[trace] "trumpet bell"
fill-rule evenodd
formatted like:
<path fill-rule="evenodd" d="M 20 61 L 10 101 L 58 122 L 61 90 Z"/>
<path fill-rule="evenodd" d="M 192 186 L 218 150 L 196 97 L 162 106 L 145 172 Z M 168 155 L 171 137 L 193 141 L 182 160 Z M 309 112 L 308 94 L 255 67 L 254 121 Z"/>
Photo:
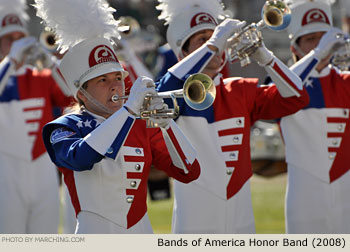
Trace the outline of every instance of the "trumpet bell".
<path fill-rule="evenodd" d="M 117 29 L 124 37 L 129 37 L 139 32 L 141 28 L 139 23 L 136 19 L 131 16 L 121 16 L 119 19 L 120 22 Z"/>
<path fill-rule="evenodd" d="M 183 96 L 188 106 L 195 110 L 204 110 L 210 107 L 213 103 L 215 99 L 216 95 L 216 89 L 214 84 L 212 80 L 208 75 L 202 73 L 198 73 L 189 76 L 186 80 L 184 84 L 183 91 Z"/>
<path fill-rule="evenodd" d="M 55 33 L 48 28 L 45 28 L 41 33 L 39 39 L 40 43 L 48 50 L 52 52 L 56 50 L 57 48 L 56 40 L 56 36 Z"/>
<path fill-rule="evenodd" d="M 270 1 L 266 1 L 265 5 L 263 6 L 261 15 L 264 22 L 267 27 L 273 30 L 281 30 L 285 29 L 290 23 L 291 21 L 291 11 L 289 7 L 283 1 L 275 0 L 268 0 Z"/>

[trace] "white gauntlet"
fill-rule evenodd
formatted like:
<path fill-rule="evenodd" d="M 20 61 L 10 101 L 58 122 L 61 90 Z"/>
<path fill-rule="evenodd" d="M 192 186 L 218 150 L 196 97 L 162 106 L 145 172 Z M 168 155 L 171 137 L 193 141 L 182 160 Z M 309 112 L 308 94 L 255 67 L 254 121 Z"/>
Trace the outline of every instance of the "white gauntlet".
<path fill-rule="evenodd" d="M 260 66 L 265 66 L 271 63 L 274 57 L 274 55 L 271 51 L 267 49 L 263 42 L 262 41 L 262 46 L 257 49 L 250 57 L 256 61 Z"/>
<path fill-rule="evenodd" d="M 158 97 L 154 98 L 152 98 L 150 102 L 149 110 L 153 110 L 168 109 L 168 108 L 167 104 L 165 104 L 162 98 Z M 150 117 L 150 119 L 148 119 L 154 123 L 155 123 L 155 127 L 167 128 L 169 124 L 172 119 L 170 118 L 158 118 Z"/>

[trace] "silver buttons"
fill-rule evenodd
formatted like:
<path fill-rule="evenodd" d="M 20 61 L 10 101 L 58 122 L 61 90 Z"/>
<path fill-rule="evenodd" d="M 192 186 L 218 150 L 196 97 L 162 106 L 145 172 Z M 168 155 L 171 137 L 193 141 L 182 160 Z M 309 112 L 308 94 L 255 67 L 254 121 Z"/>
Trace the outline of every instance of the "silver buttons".
<path fill-rule="evenodd" d="M 131 181 L 130 184 L 131 187 L 135 188 L 137 186 L 137 182 L 135 181 Z"/>
<path fill-rule="evenodd" d="M 236 157 L 236 153 L 232 152 L 234 153 L 230 153 L 229 156 L 231 159 L 235 159 Z"/>
<path fill-rule="evenodd" d="M 142 153 L 140 149 L 136 148 L 138 149 L 135 149 L 135 153 L 137 154 L 141 154 Z"/>
<path fill-rule="evenodd" d="M 113 148 L 111 147 L 107 149 L 107 153 L 110 154 L 114 153 L 113 152 Z"/>
<path fill-rule="evenodd" d="M 234 136 L 233 138 L 233 142 L 236 143 L 240 142 L 239 141 L 239 137 L 238 136 Z"/>
<path fill-rule="evenodd" d="M 227 170 L 226 171 L 227 175 L 231 175 L 233 172 L 233 170 L 229 169 Z"/>
<path fill-rule="evenodd" d="M 241 125 L 242 124 L 242 120 L 241 119 L 237 119 L 236 122 L 237 125 Z"/>
<path fill-rule="evenodd" d="M 133 196 L 128 196 L 126 199 L 127 204 L 128 203 L 132 203 L 133 201 Z"/>
<path fill-rule="evenodd" d="M 141 165 L 140 164 L 136 164 L 135 166 L 135 170 L 139 171 L 140 169 L 141 171 Z"/>
<path fill-rule="evenodd" d="M 341 131 L 343 130 L 343 125 L 341 124 L 339 125 L 338 126 L 338 130 Z"/>
<path fill-rule="evenodd" d="M 329 159 L 333 160 L 335 158 L 335 154 L 334 153 L 330 153 L 329 155 Z"/>
<path fill-rule="evenodd" d="M 335 147 L 338 143 L 338 141 L 337 140 L 333 140 L 332 143 Z"/>

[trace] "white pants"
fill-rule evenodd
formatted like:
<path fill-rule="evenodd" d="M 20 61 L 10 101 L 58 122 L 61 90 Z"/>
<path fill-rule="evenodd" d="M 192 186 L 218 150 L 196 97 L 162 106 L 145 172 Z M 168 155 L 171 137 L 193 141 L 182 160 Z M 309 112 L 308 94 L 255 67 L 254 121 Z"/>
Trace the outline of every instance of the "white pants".
<path fill-rule="evenodd" d="M 350 171 L 337 180 L 330 184 L 322 181 L 308 173 L 304 170 L 290 165 L 288 167 L 288 180 L 286 196 L 286 206 L 285 210 L 286 222 L 286 232 L 289 233 L 350 233 Z"/>
<path fill-rule="evenodd" d="M 76 234 L 152 234 L 153 232 L 147 213 L 144 216 L 140 221 L 131 228 L 127 229 L 114 223 L 99 215 L 94 213 L 85 211 L 81 211 L 78 215 L 78 221 L 76 229 Z"/>
<path fill-rule="evenodd" d="M 172 233 L 220 234 L 229 233 L 233 234 L 238 233 L 255 233 L 255 225 L 251 198 L 250 185 L 250 181 L 247 181 L 238 193 L 227 201 L 217 196 L 193 183 L 185 184 L 180 182 L 174 181 L 174 190 L 175 198 L 172 225 Z"/>
<path fill-rule="evenodd" d="M 74 234 L 76 226 L 77 221 L 76 218 L 75 210 L 71 201 L 71 200 L 68 189 L 64 182 L 63 183 L 60 188 L 61 196 L 61 205 L 63 224 L 63 233 L 68 234 Z"/>
<path fill-rule="evenodd" d="M 35 160 L 30 162 L 26 161 L 1 153 L 0 154 L 0 233 L 17 233 L 21 234 L 28 233 L 40 233 L 44 234 L 49 233 L 57 233 L 59 220 L 59 195 L 58 174 L 56 168 L 51 161 L 46 153 Z"/>

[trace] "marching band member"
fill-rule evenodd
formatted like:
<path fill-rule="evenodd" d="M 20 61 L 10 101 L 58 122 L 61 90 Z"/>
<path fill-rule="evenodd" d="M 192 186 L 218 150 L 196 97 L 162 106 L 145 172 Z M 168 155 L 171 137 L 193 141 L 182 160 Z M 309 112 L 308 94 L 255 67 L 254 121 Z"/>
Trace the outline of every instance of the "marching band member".
<path fill-rule="evenodd" d="M 257 119 L 271 119 L 291 114 L 297 111 L 308 103 L 308 97 L 299 77 L 291 71 L 262 44 L 251 57 L 269 73 L 276 85 L 257 87 L 258 79 L 231 78 L 223 79 L 219 73 L 224 63 L 222 53 L 225 49 L 227 40 L 236 32 L 240 31 L 246 23 L 228 18 L 218 25 L 218 20 L 224 16 L 223 5 L 220 0 L 213 1 L 199 0 L 194 1 L 180 0 L 175 1 L 161 0 L 158 9 L 162 10 L 160 18 L 164 18 L 169 26 L 167 32 L 167 40 L 180 62 L 171 68 L 165 76 L 159 82 L 158 91 L 164 91 L 182 88 L 183 83 L 178 80 L 183 80 L 190 74 L 196 72 L 205 73 L 214 79 L 216 87 L 216 98 L 213 105 L 204 111 L 195 111 L 179 99 L 180 113 L 177 123 L 194 146 L 198 153 L 198 159 L 201 166 L 201 173 L 200 178 L 187 186 L 174 181 L 174 188 L 175 198 L 172 231 L 176 233 L 255 233 L 255 228 L 249 180 L 252 175 L 250 159 L 250 128 Z"/>
<path fill-rule="evenodd" d="M 153 233 L 148 216 L 146 202 L 147 192 L 147 180 L 151 164 L 162 169 L 169 175 L 185 183 L 192 181 L 199 176 L 200 170 L 195 151 L 171 118 L 154 118 L 150 119 L 161 128 L 147 129 L 145 121 L 136 119 L 147 94 L 156 95 L 154 82 L 146 77 L 139 77 L 132 86 L 127 102 L 112 99 L 112 97 L 124 95 L 124 79 L 128 74 L 120 65 L 114 51 L 110 38 L 118 35 L 115 27 L 117 23 L 112 14 L 115 10 L 103 0 L 59 0 L 36 0 L 37 13 L 60 37 L 59 43 L 63 50 L 68 49 L 60 64 L 61 71 L 79 105 L 78 110 L 54 120 L 45 126 L 43 132 L 44 141 L 51 159 L 57 166 L 66 168 L 62 169 L 77 215 L 78 222 L 76 233 Z M 166 105 L 160 97 L 151 99 L 150 110 L 162 108 Z"/>
<path fill-rule="evenodd" d="M 43 67 L 52 67 L 51 72 L 48 68 L 40 71 L 26 64 L 29 57 L 34 57 L 41 50 L 36 45 L 36 40 L 28 35 L 26 24 L 28 17 L 26 13 L 26 0 L 1 0 L 0 5 L 0 51 L 2 60 L 0 64 L 0 165 L 0 233 L 57 233 L 59 221 L 59 199 L 57 171 L 46 152 L 41 136 L 41 129 L 45 124 L 53 119 L 52 110 L 54 106 L 64 107 L 70 104 L 70 99 L 64 82 L 56 71 L 48 54 L 41 54 Z M 63 85 L 59 87 L 56 83 Z"/>
<path fill-rule="evenodd" d="M 291 50 L 296 63 L 290 68 L 300 76 L 311 100 L 306 107 L 295 114 L 282 118 L 280 124 L 286 147 L 286 161 L 288 165 L 288 180 L 286 196 L 286 233 L 350 233 L 350 204 L 348 197 L 350 190 L 350 158 L 349 154 L 350 140 L 349 110 L 350 106 L 350 77 L 349 72 L 341 72 L 329 64 L 331 56 L 335 49 L 344 43 L 344 34 L 338 29 L 333 27 L 330 1 L 323 0 L 313 1 L 304 0 L 291 2 L 292 21 L 289 27 L 287 28 L 291 42 Z"/>

